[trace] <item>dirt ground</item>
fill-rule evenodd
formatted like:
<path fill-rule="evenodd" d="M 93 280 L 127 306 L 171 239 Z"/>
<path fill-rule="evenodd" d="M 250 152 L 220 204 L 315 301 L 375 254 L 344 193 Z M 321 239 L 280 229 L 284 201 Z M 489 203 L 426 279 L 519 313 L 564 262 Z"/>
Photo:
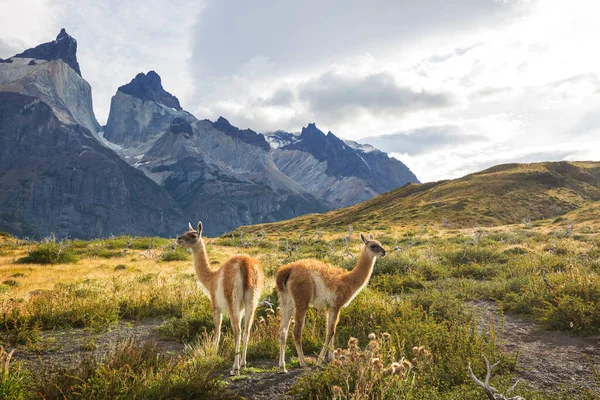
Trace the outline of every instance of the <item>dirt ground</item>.
<path fill-rule="evenodd" d="M 549 393 L 557 391 L 562 388 L 569 390 L 574 390 L 579 387 L 586 388 L 600 395 L 600 388 L 593 377 L 592 366 L 600 372 L 600 336 L 578 337 L 563 332 L 543 330 L 536 324 L 512 315 L 504 315 L 504 335 L 501 334 L 502 326 L 502 318 L 499 307 L 494 302 L 479 301 L 469 303 L 479 318 L 480 329 L 488 332 L 491 326 L 496 330 L 496 334 L 506 351 L 513 353 L 518 352 L 518 376 L 535 388 Z"/>
<path fill-rule="evenodd" d="M 163 323 L 163 319 L 148 319 L 139 321 L 126 321 L 120 322 L 107 331 L 100 333 L 92 333 L 86 329 L 75 329 L 48 331 L 42 332 L 42 344 L 39 351 L 32 351 L 22 346 L 15 347 L 14 359 L 22 361 L 29 370 L 37 372 L 50 367 L 66 367 L 79 361 L 84 355 L 96 352 L 102 354 L 106 352 L 118 342 L 122 342 L 133 335 L 140 341 L 155 340 L 164 354 L 171 355 L 181 354 L 184 350 L 184 344 L 172 341 L 162 341 L 157 339 L 154 329 Z M 224 369 L 223 374 L 231 389 L 248 399 L 293 399 L 285 394 L 304 372 L 301 368 L 289 370 L 288 374 L 282 374 L 274 370 L 278 360 L 268 361 L 249 361 L 249 367 L 270 370 L 269 372 L 251 372 L 235 378 L 229 377 L 229 371 Z M 93 349 L 89 346 L 93 341 Z M 10 352 L 14 348 L 6 348 Z"/>

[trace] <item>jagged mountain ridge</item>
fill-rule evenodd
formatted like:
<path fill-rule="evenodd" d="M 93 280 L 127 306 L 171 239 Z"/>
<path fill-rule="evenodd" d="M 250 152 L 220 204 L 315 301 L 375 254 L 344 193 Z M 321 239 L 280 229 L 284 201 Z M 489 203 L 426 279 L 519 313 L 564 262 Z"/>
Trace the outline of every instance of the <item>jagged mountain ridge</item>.
<path fill-rule="evenodd" d="M 401 162 L 370 146 L 340 139 L 331 132 L 325 134 L 313 123 L 305 127 L 299 135 L 281 131 L 265 135 L 273 148 L 273 157 L 278 168 L 316 196 L 329 202 L 335 207 L 342 207 L 355 204 L 369 199 L 377 195 L 402 186 L 407 183 L 418 183 L 416 176 Z"/>
<path fill-rule="evenodd" d="M 120 87 L 111 102 L 111 111 L 106 127 L 99 127 L 93 112 L 90 86 L 82 77 L 76 55 L 77 43 L 63 28 L 54 41 L 37 46 L 0 62 L 0 91 L 5 111 L 23 116 L 33 109 L 44 118 L 16 120 L 3 114 L 0 125 L 4 139 L 22 143 L 5 147 L 6 157 L 0 171 L 1 188 L 5 193 L 0 204 L 2 225 L 13 232 L 36 236 L 54 232 L 60 236 L 92 237 L 123 233 L 172 235 L 182 227 L 182 206 L 188 219 L 206 220 L 208 233 L 217 234 L 241 225 L 281 220 L 312 212 L 322 212 L 334 206 L 311 187 L 283 172 L 276 162 L 279 152 L 272 149 L 269 137 L 249 129 L 239 129 L 222 117 L 215 121 L 200 121 L 181 107 L 178 99 L 163 88 L 160 76 L 154 71 L 138 74 L 131 82 Z M 300 147 L 294 149 L 296 158 L 319 157 L 316 170 L 310 172 L 319 177 L 322 171 L 328 180 L 316 179 L 315 183 L 326 186 L 328 192 L 341 193 L 350 188 L 354 198 L 376 196 L 375 184 L 367 185 L 358 176 L 365 167 L 356 165 L 359 160 L 367 164 L 364 158 L 343 151 L 345 144 L 331 133 L 326 148 L 310 148 L 314 155 Z M 31 182 L 29 196 L 14 183 L 20 174 L 22 183 Z M 139 223 L 128 219 L 128 215 L 138 216 Z M 47 148 L 39 153 L 36 144 Z M 93 163 L 102 168 L 98 172 Z"/>
<path fill-rule="evenodd" d="M 115 234 L 152 235 L 170 236 L 178 233 L 185 222 L 179 206 L 162 188 L 97 140 L 98 125 L 93 112 L 90 86 L 69 62 L 76 61 L 73 45 L 66 46 L 72 56 L 65 61 L 65 48 L 60 44 L 71 39 L 63 29 L 56 41 L 30 49 L 0 65 L 0 228 L 22 236 L 40 238 L 53 232 L 59 237 L 67 236 L 85 238 L 104 237 Z M 31 59 L 24 56 L 43 57 Z"/>
<path fill-rule="evenodd" d="M 241 130 L 233 126 L 223 117 L 214 122 L 206 120 L 200 121 L 184 110 L 177 110 L 166 106 L 157 99 L 143 98 L 148 89 L 141 87 L 134 93 L 125 93 L 120 87 L 112 100 L 110 117 L 104 131 L 104 138 L 125 159 L 167 190 L 182 207 L 191 220 L 202 219 L 205 223 L 207 233 L 213 235 L 222 233 L 240 225 L 279 220 L 308 213 L 328 210 L 329 206 L 309 193 L 300 185 L 281 172 L 271 158 L 269 145 L 263 136 L 249 129 Z M 161 85 L 157 90 L 164 91 Z"/>

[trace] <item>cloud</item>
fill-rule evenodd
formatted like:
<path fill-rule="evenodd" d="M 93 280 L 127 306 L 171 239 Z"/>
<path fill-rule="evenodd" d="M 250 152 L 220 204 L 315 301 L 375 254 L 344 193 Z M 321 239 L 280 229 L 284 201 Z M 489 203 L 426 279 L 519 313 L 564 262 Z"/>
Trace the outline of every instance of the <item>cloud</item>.
<path fill-rule="evenodd" d="M 460 127 L 451 125 L 424 127 L 408 132 L 402 132 L 394 134 L 367 137 L 359 140 L 360 143 L 366 144 L 370 144 L 389 153 L 400 153 L 412 155 L 417 155 L 431 152 L 450 147 L 458 147 L 465 144 L 472 144 L 478 142 L 484 142 L 488 140 L 485 136 L 481 135 L 466 134 L 461 131 Z"/>
<path fill-rule="evenodd" d="M 12 56 L 23 51 L 23 47 L 22 45 L 20 46 L 14 42 L 10 43 L 0 37 L 0 58 L 7 58 Z"/>
<path fill-rule="evenodd" d="M 436 63 L 445 61 L 455 56 L 461 56 L 465 54 L 469 51 L 483 44 L 481 43 L 477 43 L 466 47 L 456 48 L 452 52 L 442 55 L 433 55 L 426 60 L 429 62 Z"/>
<path fill-rule="evenodd" d="M 512 90 L 512 88 L 507 86 L 505 87 L 486 87 L 476 90 L 471 96 L 474 100 L 484 99 L 488 99 L 491 97 L 495 97 L 501 95 L 509 94 Z"/>
<path fill-rule="evenodd" d="M 406 163 L 422 182 L 428 182 L 443 179 L 453 179 L 497 165 L 516 162 L 527 163 L 549 161 L 576 160 L 585 160 L 591 157 L 600 157 L 598 152 L 589 152 L 583 144 L 561 149 L 557 145 L 541 146 L 537 148 L 517 149 L 512 149 L 497 145 L 470 147 L 463 149 L 455 148 L 434 153 L 414 156 L 402 153 L 391 153 L 392 156 Z M 595 145 L 600 145 L 597 141 Z"/>
<path fill-rule="evenodd" d="M 392 1 L 380 0 L 369 2 L 358 0 L 334 1 L 307 0 L 303 2 L 258 0 L 250 2 L 243 0 L 222 0 L 211 2 L 199 17 L 195 29 L 194 55 L 193 60 L 197 78 L 238 74 L 240 67 L 256 56 L 267 57 L 275 66 L 299 69 L 317 64 L 326 65 L 349 55 L 367 51 L 375 55 L 386 53 L 390 43 L 398 46 L 419 41 L 433 34 L 452 34 L 455 30 L 492 24 L 509 17 L 515 2 L 504 4 L 492 1 L 470 0 L 456 0 L 451 3 L 438 0 L 423 0 L 416 2 L 409 0 Z"/>
<path fill-rule="evenodd" d="M 318 77 L 305 82 L 298 88 L 299 98 L 307 103 L 310 109 L 331 120 L 346 118 L 352 118 L 352 114 L 362 111 L 367 111 L 375 115 L 391 113 L 398 115 L 411 111 L 425 109 L 446 107 L 452 105 L 454 101 L 450 93 L 434 93 L 423 90 L 418 91 L 406 86 L 398 85 L 393 75 L 389 73 L 383 72 L 362 77 L 346 76 L 330 71 Z"/>

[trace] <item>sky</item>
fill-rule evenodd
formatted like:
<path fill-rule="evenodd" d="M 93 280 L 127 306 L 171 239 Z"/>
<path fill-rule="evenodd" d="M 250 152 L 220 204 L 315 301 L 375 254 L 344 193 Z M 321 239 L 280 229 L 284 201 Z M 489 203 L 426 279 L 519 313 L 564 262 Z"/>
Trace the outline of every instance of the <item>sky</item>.
<path fill-rule="evenodd" d="M 596 43 L 600 33 L 600 2 L 585 0 L 397 0 L 393 1 L 183 0 L 88 0 L 0 0 L 0 57 L 5 58 L 56 37 L 61 27 L 78 40 L 78 58 L 83 76 L 92 86 L 95 113 L 100 123 L 106 123 L 112 95 L 139 72 L 156 71 L 162 76 L 164 88 L 179 98 L 183 107 L 200 119 L 224 117 L 237 126 L 265 133 L 279 129 L 298 133 L 309 122 L 340 137 L 372 144 L 404 162 L 422 182 L 454 178 L 501 163 L 570 160 L 600 160 L 600 55 Z"/>

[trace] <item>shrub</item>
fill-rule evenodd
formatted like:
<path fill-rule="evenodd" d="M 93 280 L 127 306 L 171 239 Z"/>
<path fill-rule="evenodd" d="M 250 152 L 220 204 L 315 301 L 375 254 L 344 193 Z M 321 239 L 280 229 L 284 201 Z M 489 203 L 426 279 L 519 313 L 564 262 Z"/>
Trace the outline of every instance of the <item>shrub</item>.
<path fill-rule="evenodd" d="M 28 255 L 18 260 L 19 263 L 34 264 L 54 264 L 73 263 L 77 261 L 76 257 L 72 250 L 68 245 L 50 242 L 41 244 L 35 249 L 27 254 Z"/>
<path fill-rule="evenodd" d="M 529 250 L 527 248 L 519 246 L 515 246 L 504 250 L 503 253 L 509 255 L 521 255 L 528 254 L 529 252 Z"/>
<path fill-rule="evenodd" d="M 161 260 L 166 262 L 175 261 L 186 261 L 192 259 L 189 253 L 184 247 L 178 246 L 173 249 L 166 250 L 161 256 Z"/>

